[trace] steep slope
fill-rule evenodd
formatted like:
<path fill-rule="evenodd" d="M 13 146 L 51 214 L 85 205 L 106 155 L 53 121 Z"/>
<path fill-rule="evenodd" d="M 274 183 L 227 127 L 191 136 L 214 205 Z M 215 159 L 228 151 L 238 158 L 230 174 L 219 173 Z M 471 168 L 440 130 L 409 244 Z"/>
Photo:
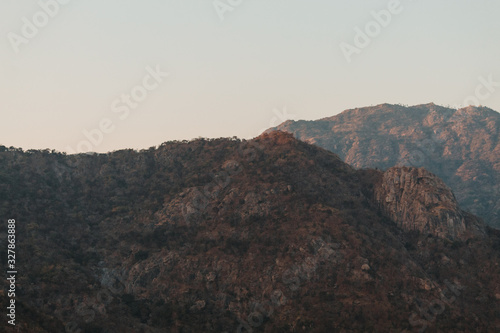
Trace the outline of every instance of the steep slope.
<path fill-rule="evenodd" d="M 287 121 L 275 128 L 292 133 L 301 140 L 318 145 L 337 154 L 348 163 L 356 168 L 376 168 L 385 169 L 395 166 L 408 166 L 423 167 L 443 179 L 452 189 L 463 208 L 478 216 L 482 217 L 487 224 L 500 228 L 500 114 L 490 109 L 482 107 L 469 107 L 457 110 L 431 104 L 408 107 L 384 104 L 377 106 L 347 110 L 335 116 L 314 121 Z"/>
<path fill-rule="evenodd" d="M 460 237 L 465 238 L 472 235 L 481 236 L 484 232 L 484 228 L 477 218 L 459 208 L 454 195 L 441 179 L 422 168 L 402 167 L 393 167 L 382 173 L 380 181 L 376 183 L 373 197 L 379 204 L 386 215 L 403 229 L 408 231 L 417 230 L 423 233 L 429 233 L 441 237 L 455 239 Z"/>
<path fill-rule="evenodd" d="M 412 222 L 384 208 L 381 193 L 390 193 L 394 186 L 381 171 L 355 170 L 332 153 L 296 140 L 289 134 L 277 132 L 248 141 L 225 139 L 166 143 L 159 147 L 137 152 L 129 149 L 108 154 L 66 156 L 45 151 L 24 152 L 10 149 L 0 152 L 0 216 L 17 219 L 18 255 L 18 301 L 26 310 L 19 318 L 19 330 L 29 332 L 150 332 L 386 332 L 417 331 L 425 327 L 427 332 L 493 332 L 500 328 L 500 233 L 486 227 L 479 233 L 468 227 L 480 225 L 473 217 L 462 213 L 443 185 L 427 184 L 425 190 L 431 200 L 418 203 L 417 220 L 437 226 L 420 232 L 404 227 Z M 438 225 L 449 221 L 433 217 L 434 204 L 446 206 L 447 213 L 463 218 L 463 223 L 447 231 Z M 398 201 L 409 207 L 412 199 L 409 191 Z M 2 229 L 0 246 L 6 247 L 6 231 Z M 400 169 L 418 176 L 423 170 Z M 1 294 L 2 307 L 7 303 L 7 295 Z M 436 184 L 440 181 L 429 175 Z"/>

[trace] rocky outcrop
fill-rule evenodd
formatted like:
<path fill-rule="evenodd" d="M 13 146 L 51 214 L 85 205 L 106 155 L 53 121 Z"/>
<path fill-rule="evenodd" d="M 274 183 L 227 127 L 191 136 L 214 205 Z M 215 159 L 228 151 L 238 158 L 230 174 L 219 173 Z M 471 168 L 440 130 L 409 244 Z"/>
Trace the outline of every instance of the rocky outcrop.
<path fill-rule="evenodd" d="M 431 104 L 408 107 L 386 104 L 370 107 L 347 110 L 335 116 L 314 121 L 286 121 L 274 129 L 290 132 L 298 139 L 320 146 L 337 154 L 345 161 L 356 168 L 374 168 L 387 169 L 393 166 L 404 166 L 423 167 L 440 177 L 453 191 L 462 208 L 482 218 L 489 225 L 500 228 L 500 113 L 484 107 L 467 107 L 458 110 Z"/>
<path fill-rule="evenodd" d="M 374 189 L 374 198 L 386 215 L 390 218 L 401 228 L 408 231 L 417 230 L 423 233 L 428 233 L 445 238 L 455 239 L 472 235 L 485 232 L 479 228 L 478 220 L 474 217 L 460 209 L 454 195 L 442 180 L 433 174 L 422 168 L 404 167 L 393 167 L 384 172 L 381 180 Z"/>

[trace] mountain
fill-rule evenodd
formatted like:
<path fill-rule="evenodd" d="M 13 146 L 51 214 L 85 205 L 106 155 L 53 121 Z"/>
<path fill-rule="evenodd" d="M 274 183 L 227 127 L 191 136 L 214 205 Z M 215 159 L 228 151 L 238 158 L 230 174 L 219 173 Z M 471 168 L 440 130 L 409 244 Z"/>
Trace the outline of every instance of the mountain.
<path fill-rule="evenodd" d="M 170 142 L 142 151 L 124 150 L 106 154 L 74 155 L 0 147 L 0 216 L 16 220 L 16 285 L 17 325 L 13 329 L 4 318 L 0 327 L 7 332 L 356 332 L 495 332 L 500 329 L 500 232 L 483 224 L 478 218 L 460 209 L 452 192 L 437 176 L 421 168 L 396 166 L 385 171 L 370 169 L 356 170 L 329 151 L 297 140 L 289 133 L 273 132 L 252 140 L 222 139 Z M 0 306 L 5 310 L 10 299 L 4 287 L 0 293 Z M 7 230 L 6 226 L 0 230 L 0 247 L 7 249 Z M 7 266 L 6 257 L 2 256 L 3 267 Z"/>
<path fill-rule="evenodd" d="M 408 166 L 423 167 L 440 177 L 453 191 L 462 207 L 466 210 L 482 218 L 490 225 L 500 229 L 500 113 L 487 108 L 471 106 L 457 110 L 430 104 L 407 107 L 384 104 L 376 106 L 347 110 L 335 116 L 314 121 L 287 121 L 273 129 L 292 133 L 301 140 L 318 145 L 337 154 L 345 161 L 356 168 L 372 168 L 387 169 L 393 166 Z"/>

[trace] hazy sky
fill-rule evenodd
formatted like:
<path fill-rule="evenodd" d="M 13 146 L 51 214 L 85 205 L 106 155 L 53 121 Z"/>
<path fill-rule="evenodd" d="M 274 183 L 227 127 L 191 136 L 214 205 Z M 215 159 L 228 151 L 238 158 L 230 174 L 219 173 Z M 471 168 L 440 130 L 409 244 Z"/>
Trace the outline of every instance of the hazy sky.
<path fill-rule="evenodd" d="M 49 148 L 64 151 L 108 151 L 123 148 L 147 148 L 169 140 L 202 137 L 254 137 L 263 129 L 279 124 L 287 118 L 316 119 L 336 114 L 345 109 L 384 103 L 461 105 L 471 100 L 500 111 L 500 0 L 389 0 L 385 1 L 365 0 L 175 0 L 70 0 L 1 0 L 0 8 L 0 144 L 25 148 Z"/>

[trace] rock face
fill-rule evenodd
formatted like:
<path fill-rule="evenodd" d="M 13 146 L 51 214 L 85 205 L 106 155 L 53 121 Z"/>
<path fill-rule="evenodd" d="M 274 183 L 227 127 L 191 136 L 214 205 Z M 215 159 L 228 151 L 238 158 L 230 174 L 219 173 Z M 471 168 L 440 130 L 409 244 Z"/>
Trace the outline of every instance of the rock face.
<path fill-rule="evenodd" d="M 500 327 L 500 266 L 500 232 L 491 228 L 468 236 L 472 220 L 459 209 L 450 192 L 437 178 L 420 169 L 356 170 L 332 152 L 297 140 L 289 133 L 275 132 L 250 140 L 225 139 L 170 142 L 143 151 L 123 150 L 107 154 L 71 155 L 0 147 L 0 216 L 16 219 L 17 286 L 16 303 L 20 315 L 16 327 L 10 327 L 4 319 L 0 324 L 1 332 L 134 332 L 153 333 L 176 332 L 393 332 L 425 330 L 432 332 L 496 332 Z M 7 249 L 6 224 L 0 231 L 0 248 Z M 0 292 L 0 307 L 7 309 L 9 299 L 6 292 Z"/>
<path fill-rule="evenodd" d="M 487 224 L 500 228 L 500 113 L 484 107 L 469 107 L 456 110 L 431 104 L 406 107 L 395 105 L 384 104 L 377 106 L 347 110 L 335 116 L 314 121 L 287 121 L 275 128 L 276 129 L 293 133 L 296 138 L 319 146 L 336 153 L 345 161 L 356 168 L 374 168 L 387 169 L 393 166 L 404 166 L 423 167 L 440 177 L 454 192 L 462 208 L 484 219 Z"/>
<path fill-rule="evenodd" d="M 383 212 L 405 230 L 417 230 L 423 233 L 430 233 L 442 237 L 455 239 L 478 231 L 479 221 L 473 216 L 460 209 L 454 195 L 441 179 L 422 168 L 404 167 L 393 167 L 384 172 L 381 181 L 376 187 L 374 193 L 374 198 L 381 205 Z"/>

